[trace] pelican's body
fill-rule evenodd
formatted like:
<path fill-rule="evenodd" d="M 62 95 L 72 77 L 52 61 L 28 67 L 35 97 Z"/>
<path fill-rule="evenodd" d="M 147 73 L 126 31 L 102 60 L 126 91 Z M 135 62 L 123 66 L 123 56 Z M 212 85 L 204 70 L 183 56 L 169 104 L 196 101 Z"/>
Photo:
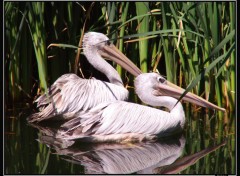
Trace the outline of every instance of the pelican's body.
<path fill-rule="evenodd" d="M 158 74 L 154 73 L 146 73 L 138 76 L 135 81 L 135 85 L 136 93 L 143 102 L 153 106 L 162 106 L 168 108 L 169 112 L 142 105 L 121 101 L 117 101 L 109 103 L 103 103 L 92 109 L 78 118 L 71 120 L 63 125 L 63 130 L 59 133 L 58 137 L 69 139 L 81 139 L 92 142 L 99 142 L 112 141 L 117 142 L 132 141 L 153 140 L 159 137 L 168 136 L 178 132 L 183 129 L 185 122 L 185 116 L 181 102 L 177 103 L 177 99 L 172 97 L 180 97 L 183 91 L 177 91 L 174 89 L 169 87 L 168 82 Z M 188 93 L 183 99 L 197 104 L 206 107 L 214 108 L 224 110 L 190 93 Z"/>
<path fill-rule="evenodd" d="M 121 100 L 123 101 L 128 99 L 128 90 L 124 87 L 121 79 L 116 70 L 101 57 L 103 55 L 115 61 L 134 74 L 140 73 L 140 70 L 112 45 L 107 43 L 109 39 L 104 35 L 100 33 L 90 32 L 85 34 L 83 40 L 83 44 L 84 54 L 90 63 L 98 70 L 105 74 L 109 80 L 109 82 L 105 82 L 100 80 L 94 79 L 83 79 L 74 74 L 67 74 L 63 75 L 55 81 L 53 85 L 49 88 L 48 93 L 41 96 L 35 101 L 41 112 L 34 114 L 27 119 L 31 122 L 45 120 L 47 119 L 68 120 L 74 117 L 78 114 L 82 112 L 90 109 L 103 102 L 109 102 L 117 100 Z M 131 71 L 135 69 L 135 71 Z"/>

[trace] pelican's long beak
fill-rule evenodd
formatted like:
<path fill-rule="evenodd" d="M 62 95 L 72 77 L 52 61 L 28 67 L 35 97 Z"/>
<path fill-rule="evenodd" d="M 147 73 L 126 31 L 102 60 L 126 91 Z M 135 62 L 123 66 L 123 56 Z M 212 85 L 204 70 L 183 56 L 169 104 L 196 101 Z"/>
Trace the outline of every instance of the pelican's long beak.
<path fill-rule="evenodd" d="M 135 76 L 137 76 L 142 73 L 140 69 L 129 59 L 121 52 L 112 44 L 111 44 L 103 47 L 102 50 L 99 50 L 98 53 L 103 57 L 107 59 L 111 60 L 115 62 L 121 66 L 125 69 L 130 73 Z"/>
<path fill-rule="evenodd" d="M 163 96 L 170 96 L 178 99 L 182 95 L 185 90 L 178 86 L 168 81 L 166 81 L 165 84 L 159 84 L 157 85 L 157 89 L 154 93 L 154 95 Z M 182 99 L 189 102 L 200 106 L 218 110 L 223 111 L 225 112 L 226 110 L 225 109 L 211 103 L 201 97 L 190 92 L 188 92 Z"/>

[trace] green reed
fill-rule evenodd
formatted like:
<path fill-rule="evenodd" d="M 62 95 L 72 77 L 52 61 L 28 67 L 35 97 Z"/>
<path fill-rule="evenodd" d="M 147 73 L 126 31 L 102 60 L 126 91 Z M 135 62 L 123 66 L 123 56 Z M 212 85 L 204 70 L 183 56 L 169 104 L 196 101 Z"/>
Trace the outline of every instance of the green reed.
<path fill-rule="evenodd" d="M 19 14 L 17 10 L 13 5 L 12 3 L 8 2 L 7 2 L 4 9 L 6 14 L 6 21 L 5 25 L 6 29 L 5 34 L 6 39 L 5 43 L 7 47 L 5 45 L 5 51 L 9 54 L 7 54 L 5 59 L 5 63 L 8 63 L 6 68 L 8 71 L 7 79 L 9 80 L 8 87 L 5 87 L 9 90 L 11 99 L 14 101 L 18 101 L 20 96 L 20 92 L 17 86 L 20 84 L 20 79 L 19 75 L 20 69 L 19 46 L 20 34 L 18 31 L 19 19 L 21 19 Z"/>
<path fill-rule="evenodd" d="M 46 34 L 45 29 L 44 10 L 45 12 L 44 3 L 42 2 L 33 2 L 28 4 L 29 11 L 28 16 L 28 18 L 33 45 L 38 65 L 38 69 L 40 84 L 40 89 L 44 91 L 47 90 L 47 62 L 46 43 Z"/>
<path fill-rule="evenodd" d="M 121 4 L 121 8 L 122 12 L 121 19 L 120 19 L 122 23 L 126 22 L 128 11 L 129 6 L 129 2 L 122 2 Z M 124 53 L 124 43 L 123 39 L 119 39 L 119 50 Z M 125 26 L 125 25 L 120 28 L 119 36 L 120 38 L 124 36 L 125 28 L 126 30 Z M 122 71 L 123 73 L 121 66 L 117 65 L 117 70 L 121 77 L 123 76 L 123 75 Z"/>
<path fill-rule="evenodd" d="M 141 38 L 138 39 L 140 39 L 139 44 L 139 51 L 140 67 L 143 72 L 147 72 L 148 70 L 147 71 L 148 66 L 147 68 L 148 50 L 148 40 L 141 40 Z M 138 20 L 138 28 L 137 32 L 141 34 L 149 31 L 149 18 L 150 17 L 146 16 Z M 136 2 L 136 14 L 137 16 L 142 15 L 149 13 L 149 3 L 147 2 Z"/>

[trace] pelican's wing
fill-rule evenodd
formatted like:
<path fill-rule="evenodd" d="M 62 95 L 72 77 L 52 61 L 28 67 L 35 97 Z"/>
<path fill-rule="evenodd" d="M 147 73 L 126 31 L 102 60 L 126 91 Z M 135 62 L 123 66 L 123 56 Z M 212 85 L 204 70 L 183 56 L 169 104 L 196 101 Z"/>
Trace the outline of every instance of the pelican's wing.
<path fill-rule="evenodd" d="M 62 115 L 66 118 L 70 118 L 80 112 L 90 109 L 103 102 L 109 101 L 120 100 L 126 100 L 128 96 L 128 92 L 125 88 L 109 83 L 94 79 L 83 79 L 74 74 L 65 74 L 56 80 L 54 84 L 49 88 L 48 93 L 41 96 L 36 100 L 38 106 L 40 110 L 40 112 L 33 115 L 27 119 L 31 122 L 36 121 L 40 121 L 51 118 L 57 115 Z"/>
<path fill-rule="evenodd" d="M 106 135 L 110 138 L 115 138 L 114 140 L 120 139 L 128 136 L 132 134 L 136 134 L 165 136 L 166 135 L 181 128 L 184 123 L 180 119 L 172 118 L 173 113 L 170 113 L 160 110 L 146 106 L 141 105 L 122 101 L 118 101 L 114 102 L 110 102 L 102 104 L 92 109 L 88 113 L 82 114 L 79 118 L 75 118 L 67 122 L 62 126 L 65 132 L 63 132 L 61 137 L 65 137 L 69 139 L 80 138 L 88 136 L 100 136 L 105 139 Z"/>

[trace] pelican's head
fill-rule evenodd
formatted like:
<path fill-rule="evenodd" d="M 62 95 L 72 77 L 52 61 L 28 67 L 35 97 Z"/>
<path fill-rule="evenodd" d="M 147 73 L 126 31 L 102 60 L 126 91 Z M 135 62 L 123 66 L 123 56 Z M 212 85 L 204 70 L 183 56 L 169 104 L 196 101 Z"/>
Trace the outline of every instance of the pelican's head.
<path fill-rule="evenodd" d="M 100 49 L 106 45 L 107 45 L 111 44 L 109 42 L 109 38 L 105 35 L 101 33 L 93 32 L 89 32 L 85 34 L 84 33 L 83 42 L 83 46 L 84 52 L 87 52 L 88 51 L 87 48 L 96 49 Z"/>
<path fill-rule="evenodd" d="M 145 103 L 151 105 L 153 105 L 152 102 L 154 98 L 153 92 L 156 90 L 159 83 L 162 84 L 166 84 L 166 79 L 164 78 L 160 75 L 152 72 L 153 73 L 143 73 L 136 77 L 134 81 L 134 83 L 135 91 L 139 98 Z"/>
<path fill-rule="evenodd" d="M 130 59 L 129 59 L 112 44 L 107 36 L 101 33 L 93 32 L 87 32 L 89 33 L 85 33 L 83 39 L 83 51 L 85 56 L 95 57 L 94 55 L 98 54 L 102 57 L 104 58 L 115 62 L 121 66 L 125 69 L 130 73 L 135 76 L 136 76 L 142 73 L 140 69 L 133 63 L 132 63 Z"/>
<path fill-rule="evenodd" d="M 153 92 L 156 88 L 159 83 L 164 84 L 166 84 L 166 79 L 164 78 L 160 75 L 156 73 L 152 72 L 153 73 L 143 73 L 136 77 L 136 79 L 134 81 L 135 90 L 138 95 L 141 93 L 139 92 L 144 92 L 144 94 L 148 94 Z"/>
<path fill-rule="evenodd" d="M 156 73 L 143 73 L 136 77 L 134 84 L 136 93 L 142 101 L 149 104 L 150 100 L 149 97 L 153 97 L 166 96 L 173 97 L 177 99 L 181 97 L 181 96 L 185 90 L 172 83 L 168 81 L 160 75 Z M 189 92 L 181 99 L 200 106 L 218 110 L 225 111 L 225 109 L 217 106 L 198 96 L 190 92 Z"/>

